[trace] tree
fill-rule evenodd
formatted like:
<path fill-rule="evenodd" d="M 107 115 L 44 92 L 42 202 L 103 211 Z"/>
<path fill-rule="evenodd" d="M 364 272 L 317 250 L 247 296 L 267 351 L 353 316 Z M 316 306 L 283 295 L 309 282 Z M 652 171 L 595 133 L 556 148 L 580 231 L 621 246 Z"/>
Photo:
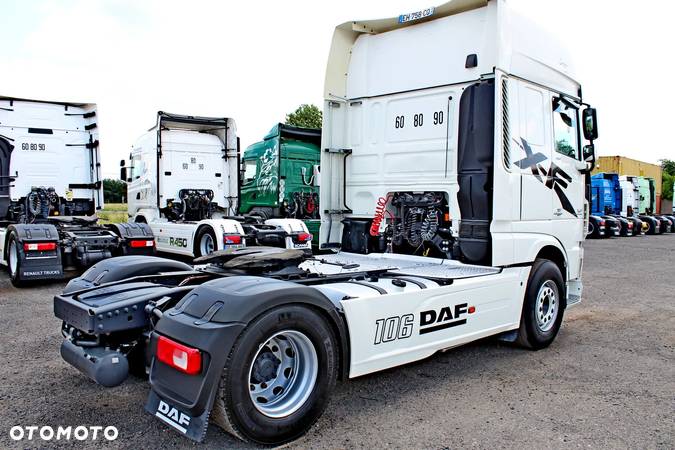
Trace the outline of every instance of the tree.
<path fill-rule="evenodd" d="M 675 161 L 667 159 L 660 160 L 663 173 L 662 176 L 662 198 L 669 200 L 673 200 L 673 187 L 675 180 Z"/>
<path fill-rule="evenodd" d="M 109 203 L 124 203 L 126 199 L 127 195 L 127 190 L 126 183 L 120 180 L 112 179 L 104 179 L 103 182 L 104 198 L 104 202 Z"/>
<path fill-rule="evenodd" d="M 668 174 L 672 176 L 675 176 L 675 160 L 663 159 L 659 160 L 659 161 L 663 170 L 663 172 Z"/>
<path fill-rule="evenodd" d="M 289 125 L 310 128 L 322 128 L 322 112 L 318 107 L 312 104 L 301 104 L 294 112 L 287 114 L 285 123 Z"/>

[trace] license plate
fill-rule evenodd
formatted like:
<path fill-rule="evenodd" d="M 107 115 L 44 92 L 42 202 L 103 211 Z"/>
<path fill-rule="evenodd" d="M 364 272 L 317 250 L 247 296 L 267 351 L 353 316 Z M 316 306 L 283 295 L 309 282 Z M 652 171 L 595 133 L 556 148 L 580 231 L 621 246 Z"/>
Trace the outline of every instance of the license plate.
<path fill-rule="evenodd" d="M 430 16 L 434 14 L 435 7 L 431 7 L 420 11 L 400 15 L 398 22 L 402 24 L 413 21 L 422 19 Z"/>

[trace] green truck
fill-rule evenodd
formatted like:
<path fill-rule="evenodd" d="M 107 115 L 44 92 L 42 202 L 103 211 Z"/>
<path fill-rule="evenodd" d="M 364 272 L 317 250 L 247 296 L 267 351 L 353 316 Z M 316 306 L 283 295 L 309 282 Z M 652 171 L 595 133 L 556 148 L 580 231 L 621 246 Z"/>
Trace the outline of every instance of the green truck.
<path fill-rule="evenodd" d="M 320 224 L 319 197 L 319 173 L 321 130 L 291 126 L 279 123 L 272 128 L 262 141 L 250 145 L 243 153 L 240 188 L 240 202 L 239 213 L 257 215 L 264 219 L 279 218 L 296 218 L 304 221 L 313 237 L 313 244 L 317 246 Z"/>

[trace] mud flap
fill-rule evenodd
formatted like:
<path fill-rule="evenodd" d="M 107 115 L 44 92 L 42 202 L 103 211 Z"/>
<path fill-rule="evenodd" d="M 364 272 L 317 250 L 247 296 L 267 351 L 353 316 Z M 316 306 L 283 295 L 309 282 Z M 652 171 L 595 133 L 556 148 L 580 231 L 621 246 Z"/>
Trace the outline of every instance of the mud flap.
<path fill-rule="evenodd" d="M 163 399 L 151 389 L 145 408 L 147 412 L 187 437 L 197 442 L 203 442 L 206 435 L 210 413 L 213 405 L 213 397 L 209 402 L 208 406 L 200 416 L 192 416 L 188 413 L 182 411 L 178 408 L 172 405 L 170 401 Z"/>
<path fill-rule="evenodd" d="M 11 227 L 16 233 L 18 238 L 18 255 L 20 259 L 20 264 L 18 274 L 18 278 L 22 281 L 63 279 L 64 275 L 60 248 L 58 243 L 59 239 L 59 235 L 55 226 L 50 224 L 28 225 L 30 224 L 18 224 Z M 45 251 L 36 251 L 28 252 L 24 251 L 24 244 L 28 244 L 32 242 L 56 242 L 57 245 L 55 250 Z"/>

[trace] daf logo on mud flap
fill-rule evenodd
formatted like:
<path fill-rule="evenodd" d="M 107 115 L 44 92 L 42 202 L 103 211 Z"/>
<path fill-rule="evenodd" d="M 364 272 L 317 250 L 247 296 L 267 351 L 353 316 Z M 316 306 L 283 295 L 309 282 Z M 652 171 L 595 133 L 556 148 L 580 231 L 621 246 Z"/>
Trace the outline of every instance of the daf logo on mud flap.
<path fill-rule="evenodd" d="M 186 248 L 188 246 L 186 238 L 176 238 L 170 237 L 169 240 L 169 245 L 182 248 Z"/>
<path fill-rule="evenodd" d="M 466 303 L 458 304 L 453 307 L 449 306 L 444 307 L 439 310 L 434 310 L 422 311 L 420 314 L 420 335 L 442 330 L 452 327 L 466 324 L 467 319 L 461 317 L 467 314 L 472 314 L 476 311 L 474 306 L 470 306 Z"/>
<path fill-rule="evenodd" d="M 163 421 L 186 434 L 187 430 L 187 426 L 189 428 L 191 417 L 179 411 L 175 408 L 160 400 L 155 415 Z"/>

